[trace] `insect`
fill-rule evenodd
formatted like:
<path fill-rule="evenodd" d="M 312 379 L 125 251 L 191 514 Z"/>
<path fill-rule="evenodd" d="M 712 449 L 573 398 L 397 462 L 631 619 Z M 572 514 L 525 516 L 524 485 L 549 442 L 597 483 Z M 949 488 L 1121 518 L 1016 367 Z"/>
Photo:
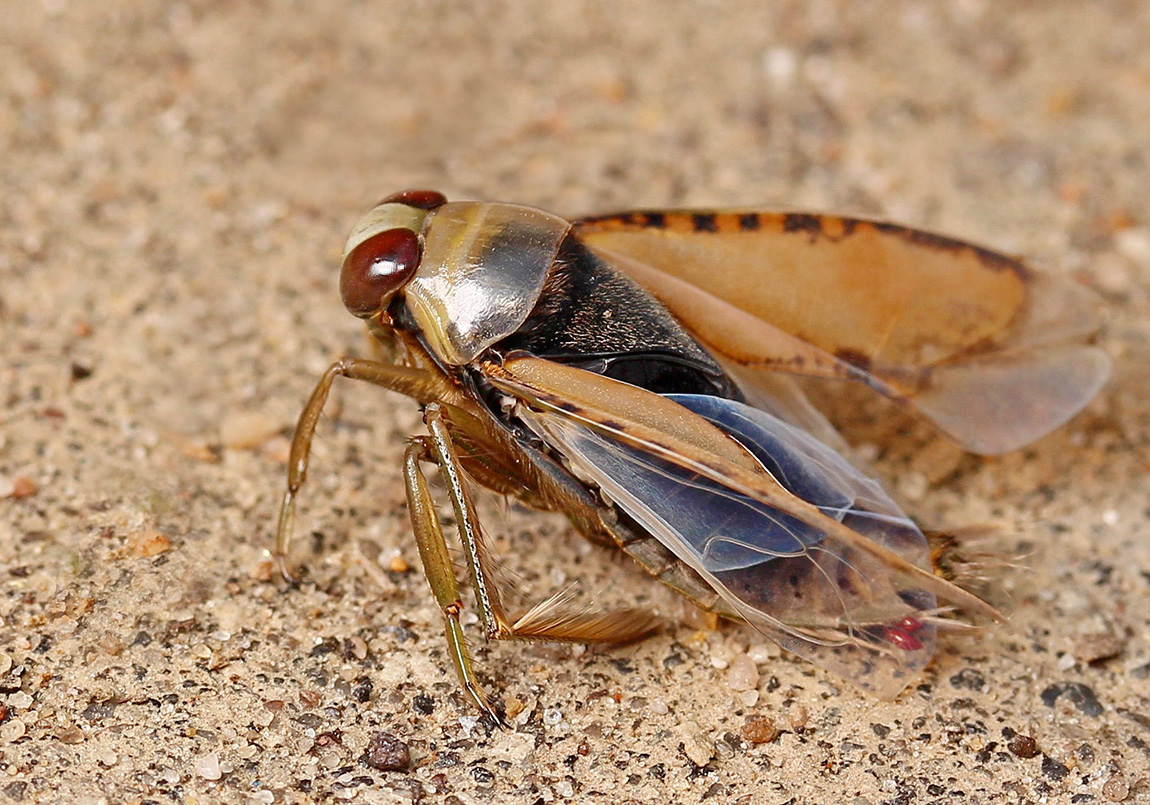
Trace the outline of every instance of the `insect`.
<path fill-rule="evenodd" d="M 657 621 L 638 607 L 599 612 L 573 606 L 562 593 L 516 616 L 506 609 L 473 500 L 473 483 L 565 516 L 589 540 L 624 551 L 658 580 L 714 614 L 748 622 L 772 641 L 881 697 L 894 697 L 931 659 L 938 633 L 956 612 L 996 616 L 990 605 L 935 573 L 924 534 L 871 476 L 834 450 L 839 437 L 793 382 L 792 376 L 860 383 L 918 412 L 968 450 L 993 455 L 1026 444 L 1074 416 L 1106 381 L 1110 362 L 1089 340 L 1098 323 L 1089 292 L 1036 273 L 1019 261 L 957 240 L 876 221 L 798 213 L 652 210 L 568 220 L 524 205 L 449 201 L 438 192 L 409 190 L 387 197 L 356 224 L 346 243 L 340 278 L 342 303 L 399 356 L 395 363 L 343 358 L 326 370 L 301 414 L 292 445 L 275 551 L 284 576 L 297 494 L 304 481 L 313 433 L 335 377 L 352 377 L 410 397 L 422 405 L 426 433 L 411 437 L 403 459 L 406 494 L 414 534 L 463 691 L 482 712 L 498 720 L 498 710 L 477 680 L 461 621 L 464 604 L 423 467 L 436 466 L 447 488 L 485 637 L 625 643 L 652 633 Z"/>

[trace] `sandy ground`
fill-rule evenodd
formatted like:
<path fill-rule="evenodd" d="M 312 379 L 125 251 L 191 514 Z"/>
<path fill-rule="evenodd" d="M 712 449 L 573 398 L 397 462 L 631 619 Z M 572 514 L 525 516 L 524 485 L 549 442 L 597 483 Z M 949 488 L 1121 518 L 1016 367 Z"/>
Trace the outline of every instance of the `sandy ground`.
<path fill-rule="evenodd" d="M 436 802 L 1007 803 L 1150 801 L 1150 152 L 1150 6 L 1142 2 L 692 3 L 160 3 L 15 0 L 5 6 L 0 48 L 0 802 Z M 510 731 L 489 730 L 459 697 L 407 523 L 398 468 L 404 438 L 419 426 L 415 404 L 368 388 L 342 387 L 320 434 L 294 555 L 305 581 L 293 590 L 273 579 L 267 559 L 292 423 L 315 379 L 333 357 L 365 351 L 358 323 L 343 311 L 333 285 L 340 246 L 353 219 L 383 194 L 409 186 L 439 188 L 452 197 L 518 201 L 573 215 L 644 205 L 750 205 L 876 214 L 1018 251 L 1100 292 L 1111 312 L 1103 344 L 1116 359 L 1114 381 L 1081 417 L 1029 449 L 993 460 L 965 456 L 891 408 L 870 407 L 843 426 L 911 511 L 929 524 L 999 524 L 998 549 L 1025 562 L 998 582 L 1014 613 L 1010 625 L 947 643 L 923 679 L 891 704 L 878 702 L 768 646 L 749 628 L 680 626 L 622 651 L 502 644 L 478 648 L 483 675 L 516 713 Z M 484 515 L 529 598 L 576 579 L 611 600 L 639 600 L 673 613 L 673 600 L 631 566 L 584 544 L 561 519 L 484 500 Z M 378 732 L 407 744 L 409 766 L 385 771 L 387 752 L 364 753 Z"/>

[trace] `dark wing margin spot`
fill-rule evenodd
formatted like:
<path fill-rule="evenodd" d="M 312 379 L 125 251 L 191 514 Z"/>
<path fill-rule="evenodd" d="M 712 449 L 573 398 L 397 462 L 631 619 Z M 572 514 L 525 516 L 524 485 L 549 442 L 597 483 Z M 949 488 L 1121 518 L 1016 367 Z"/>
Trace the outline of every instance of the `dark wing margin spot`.
<path fill-rule="evenodd" d="M 653 228 L 664 229 L 667 225 L 665 213 L 660 212 L 648 212 L 643 214 L 644 226 L 648 228 Z"/>
<path fill-rule="evenodd" d="M 1018 275 L 1021 279 L 1026 280 L 1030 274 L 1024 262 L 979 246 L 971 245 L 970 247 L 984 266 L 995 271 L 1011 271 Z"/>
<path fill-rule="evenodd" d="M 761 226 L 761 216 L 757 213 L 746 213 L 738 215 L 738 223 L 740 231 L 748 232 L 758 230 Z"/>
<path fill-rule="evenodd" d="M 813 239 L 822 234 L 822 224 L 820 216 L 804 213 L 787 213 L 783 219 L 783 227 L 784 231 L 789 233 L 796 232 L 806 232 L 810 234 Z"/>
<path fill-rule="evenodd" d="M 972 252 L 981 264 L 994 272 L 1011 271 L 1024 280 L 1028 278 L 1029 272 L 1025 264 L 1021 261 L 986 248 L 942 235 L 889 223 L 875 222 L 874 227 L 878 232 L 895 236 L 912 244 L 937 251 L 959 253 L 966 251 Z"/>
<path fill-rule="evenodd" d="M 712 213 L 693 213 L 690 218 L 695 232 L 717 232 L 718 230 L 716 215 Z"/>
<path fill-rule="evenodd" d="M 860 369 L 868 372 L 871 366 L 871 361 L 870 357 L 860 352 L 849 349 L 841 349 L 835 352 L 835 357 L 842 361 Z"/>
<path fill-rule="evenodd" d="M 948 251 L 957 252 L 972 248 L 970 244 L 945 236 L 895 224 L 880 222 L 874 224 L 876 230 L 882 233 L 892 235 L 913 244 L 940 251 Z"/>

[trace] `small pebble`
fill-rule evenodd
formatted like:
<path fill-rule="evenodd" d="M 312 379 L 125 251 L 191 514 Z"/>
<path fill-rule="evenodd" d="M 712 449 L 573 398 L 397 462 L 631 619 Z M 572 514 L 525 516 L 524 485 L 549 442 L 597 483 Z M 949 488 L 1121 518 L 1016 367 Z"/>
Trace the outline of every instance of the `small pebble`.
<path fill-rule="evenodd" d="M 263 583 L 270 581 L 277 576 L 274 562 L 270 559 L 262 559 L 253 565 L 249 571 L 249 577 L 253 580 Z"/>
<path fill-rule="evenodd" d="M 796 72 L 797 62 L 795 51 L 785 47 L 777 46 L 766 50 L 762 58 L 762 65 L 765 72 L 776 85 L 785 86 L 791 83 Z"/>
<path fill-rule="evenodd" d="M 359 661 L 365 660 L 368 655 L 368 647 L 366 642 L 362 637 L 356 636 L 352 636 L 348 641 L 348 647 L 352 656 Z"/>
<path fill-rule="evenodd" d="M 370 739 L 363 758 L 364 763 L 372 768 L 383 771 L 395 771 L 407 768 L 410 762 L 410 750 L 406 744 L 392 733 L 382 732 L 374 732 Z"/>
<path fill-rule="evenodd" d="M 5 674 L 12 669 L 13 662 L 8 654 L 0 652 L 0 674 Z"/>
<path fill-rule="evenodd" d="M 747 654 L 740 654 L 731 661 L 727 670 L 727 681 L 730 688 L 735 691 L 749 691 L 757 688 L 759 677 L 758 669 L 754 661 Z"/>
<path fill-rule="evenodd" d="M 1070 771 L 1068 766 L 1044 754 L 1041 765 L 1041 771 L 1044 777 L 1055 781 L 1064 779 L 1069 775 Z"/>
<path fill-rule="evenodd" d="M 745 740 L 753 744 L 769 743 L 775 740 L 781 731 L 770 718 L 763 716 L 749 716 L 740 729 L 740 736 Z"/>
<path fill-rule="evenodd" d="M 18 691 L 8 696 L 7 702 L 11 707 L 22 710 L 27 709 L 34 703 L 34 698 L 29 694 L 23 691 Z"/>
<path fill-rule="evenodd" d="M 1121 230 L 1114 235 L 1115 248 L 1121 254 L 1131 260 L 1146 265 L 1150 265 L 1150 229 L 1143 227 L 1130 227 Z"/>
<path fill-rule="evenodd" d="M 718 645 L 712 651 L 710 657 L 710 662 L 713 667 L 719 670 L 726 670 L 730 664 L 733 654 L 727 645 Z"/>
<path fill-rule="evenodd" d="M 209 646 L 203 644 L 199 644 L 192 647 L 190 651 L 191 655 L 199 659 L 210 659 L 212 652 Z"/>
<path fill-rule="evenodd" d="M 19 476 L 13 479 L 11 495 L 14 499 L 19 499 L 29 497 L 35 494 L 38 490 L 37 484 L 30 478 L 23 476 Z"/>
<path fill-rule="evenodd" d="M 155 529 L 146 529 L 130 536 L 128 540 L 128 547 L 135 555 L 144 558 L 148 558 L 160 555 L 171 549 L 172 543 L 168 537 Z"/>
<path fill-rule="evenodd" d="M 258 727 L 266 728 L 272 724 L 275 718 L 275 712 L 266 709 L 261 711 L 257 711 L 253 716 L 253 723 Z"/>
<path fill-rule="evenodd" d="M 1111 631 L 1109 630 L 1081 636 L 1075 641 L 1074 656 L 1086 663 L 1093 663 L 1112 658 L 1121 654 L 1125 646 L 1124 641 Z"/>
<path fill-rule="evenodd" d="M 14 718 L 0 725 L 0 741 L 7 742 L 11 742 L 23 737 L 26 733 L 26 726 L 23 721 L 18 718 Z"/>
<path fill-rule="evenodd" d="M 1120 802 L 1126 800 L 1130 792 L 1129 784 L 1125 780 L 1123 775 L 1119 773 L 1112 776 L 1103 784 L 1102 791 L 1103 796 L 1109 801 L 1114 802 Z"/>
<path fill-rule="evenodd" d="M 691 762 L 700 767 L 705 766 L 714 756 L 714 746 L 699 736 L 692 734 L 684 735 L 682 746 L 684 752 Z"/>
<path fill-rule="evenodd" d="M 83 730 L 78 727 L 73 725 L 65 728 L 57 734 L 57 739 L 62 743 L 68 745 L 75 745 L 83 742 L 85 738 Z"/>
<path fill-rule="evenodd" d="M 97 761 L 102 765 L 109 768 L 116 765 L 119 761 L 119 757 L 114 751 L 105 749 L 106 750 L 100 750 L 97 754 Z"/>
<path fill-rule="evenodd" d="M 202 778 L 211 781 L 216 781 L 222 778 L 222 773 L 218 754 L 211 753 L 195 758 L 193 764 L 195 773 Z"/>
<path fill-rule="evenodd" d="M 801 732 L 805 729 L 810 717 L 808 709 L 803 704 L 797 704 L 788 712 L 788 725 L 790 730 L 794 732 Z"/>
<path fill-rule="evenodd" d="M 111 656 L 118 656 L 124 651 L 124 644 L 120 635 L 108 630 L 99 638 L 98 643 L 101 649 L 107 654 Z"/>
<path fill-rule="evenodd" d="M 780 655 L 780 650 L 771 644 L 761 643 L 751 644 L 747 649 L 747 656 L 757 664 L 763 664 Z"/>
<path fill-rule="evenodd" d="M 400 555 L 396 555 L 389 560 L 388 567 L 390 571 L 398 573 L 405 573 L 410 570 L 410 566 L 406 560 Z"/>
<path fill-rule="evenodd" d="M 518 715 L 524 711 L 526 704 L 516 697 L 511 696 L 506 699 L 505 710 L 506 717 L 510 720 L 514 720 Z"/>

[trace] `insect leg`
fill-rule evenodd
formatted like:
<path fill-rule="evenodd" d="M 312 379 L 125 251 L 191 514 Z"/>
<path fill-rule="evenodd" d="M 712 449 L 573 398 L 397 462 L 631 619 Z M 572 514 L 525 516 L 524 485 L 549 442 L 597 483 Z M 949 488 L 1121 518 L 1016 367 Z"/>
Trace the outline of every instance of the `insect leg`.
<path fill-rule="evenodd" d="M 425 402 L 441 397 L 446 391 L 443 380 L 430 372 L 359 359 L 342 359 L 335 362 L 325 371 L 300 415 L 293 438 L 289 457 L 287 489 L 282 502 L 277 527 L 274 554 L 276 564 L 284 578 L 290 582 L 293 578 L 287 568 L 287 554 L 293 530 L 295 510 L 295 496 L 306 478 L 312 439 L 335 378 L 339 376 L 365 381 Z"/>
<path fill-rule="evenodd" d="M 511 627 L 511 637 L 528 640 L 589 642 L 619 645 L 633 642 L 653 634 L 659 628 L 660 620 L 649 610 L 635 607 L 601 610 L 581 606 L 573 601 L 572 588 L 568 587 L 540 603 L 521 616 Z"/>
<path fill-rule="evenodd" d="M 444 617 L 445 631 L 452 661 L 465 694 L 480 710 L 498 723 L 503 722 L 476 679 L 460 618 L 462 606 L 458 585 L 439 519 L 436 513 L 424 473 L 418 464 L 422 460 L 436 461 L 430 438 L 417 437 L 409 445 L 405 453 L 404 476 L 410 518 L 424 570 L 430 586 Z"/>
<path fill-rule="evenodd" d="M 501 638 L 510 635 L 511 625 L 505 615 L 497 588 L 493 582 L 486 549 L 482 541 L 483 537 L 475 513 L 475 508 L 465 484 L 463 471 L 451 437 L 447 429 L 443 408 L 437 403 L 431 403 L 425 408 L 424 419 L 430 434 L 430 448 L 444 480 L 455 513 L 458 530 L 471 573 L 477 601 L 477 610 L 486 634 L 489 638 Z"/>
<path fill-rule="evenodd" d="M 443 406 L 433 402 L 425 408 L 424 420 L 430 432 L 430 446 L 445 481 L 455 513 L 460 536 L 472 574 L 479 615 L 488 637 L 494 639 L 514 638 L 589 642 L 626 643 L 650 634 L 657 627 L 657 620 L 650 612 L 636 608 L 602 611 L 572 608 L 569 594 L 562 592 L 543 602 L 512 623 L 507 616 L 490 568 L 490 561 L 455 447 L 446 425 Z"/>

